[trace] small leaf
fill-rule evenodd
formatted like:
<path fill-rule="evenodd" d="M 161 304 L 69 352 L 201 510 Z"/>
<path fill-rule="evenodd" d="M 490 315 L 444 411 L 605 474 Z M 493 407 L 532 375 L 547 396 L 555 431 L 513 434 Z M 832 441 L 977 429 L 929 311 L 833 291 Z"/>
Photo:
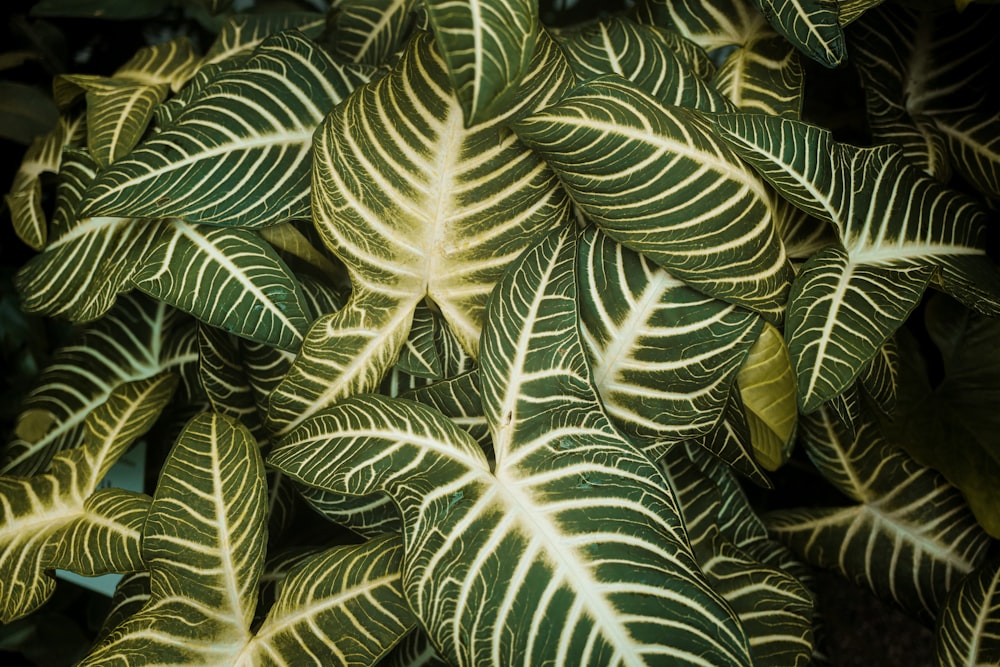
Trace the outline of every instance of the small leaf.
<path fill-rule="evenodd" d="M 772 325 L 766 324 L 739 371 L 737 381 L 750 433 L 754 457 L 765 469 L 774 471 L 786 463 L 791 453 L 798 413 L 797 407 L 795 378 L 785 343 L 780 332 Z"/>

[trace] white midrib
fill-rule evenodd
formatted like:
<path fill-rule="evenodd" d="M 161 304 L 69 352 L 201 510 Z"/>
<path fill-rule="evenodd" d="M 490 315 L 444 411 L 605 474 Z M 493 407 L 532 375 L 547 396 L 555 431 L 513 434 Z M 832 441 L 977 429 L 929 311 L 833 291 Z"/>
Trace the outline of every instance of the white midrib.
<path fill-rule="evenodd" d="M 439 266 L 442 253 L 441 246 L 449 236 L 447 226 L 452 207 L 452 198 L 455 185 L 455 169 L 461 158 L 461 148 L 465 135 L 461 109 L 452 101 L 448 106 L 448 114 L 441 125 L 434 152 L 434 160 L 428 164 L 429 177 L 427 194 L 424 199 L 423 208 L 427 213 L 426 224 L 430 225 L 424 249 L 425 270 L 424 281 L 424 292 L 430 289 L 429 283 L 441 269 Z"/>

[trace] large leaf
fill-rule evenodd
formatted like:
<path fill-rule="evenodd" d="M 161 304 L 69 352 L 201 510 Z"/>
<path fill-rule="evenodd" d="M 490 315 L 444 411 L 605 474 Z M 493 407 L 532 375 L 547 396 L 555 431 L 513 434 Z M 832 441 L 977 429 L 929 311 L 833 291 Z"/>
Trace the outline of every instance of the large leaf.
<path fill-rule="evenodd" d="M 110 489 L 94 494 L 105 474 L 132 443 L 150 428 L 170 399 L 176 385 L 176 377 L 167 375 L 124 385 L 111 393 L 106 402 L 87 417 L 84 434 L 79 446 L 55 456 L 47 472 L 28 477 L 0 476 L 0 594 L 0 619 L 5 623 L 36 610 L 54 592 L 55 582 L 46 571 L 57 567 L 68 568 L 89 576 L 115 571 L 128 572 L 142 568 L 139 540 L 149 503 L 133 494 Z"/>
<path fill-rule="evenodd" d="M 529 68 L 529 62 L 535 50 L 535 41 L 539 30 L 537 1 L 529 0 L 472 0 L 468 2 L 453 2 L 449 0 L 428 0 L 425 5 L 435 37 L 447 66 L 448 77 L 456 94 L 466 125 L 470 126 L 490 120 L 514 101 L 513 97 Z"/>
<path fill-rule="evenodd" d="M 174 370 L 184 378 L 198 359 L 195 332 L 191 321 L 169 306 L 146 298 L 124 297 L 108 315 L 82 331 L 77 339 L 56 351 L 50 365 L 43 370 L 35 385 L 22 404 L 13 439 L 3 451 L 3 473 L 25 475 L 43 470 L 54 454 L 61 450 L 77 446 L 84 421 L 120 384 L 153 377 L 166 370 Z"/>
<path fill-rule="evenodd" d="M 556 104 L 512 125 L 519 137 L 546 158 L 580 208 L 612 238 L 652 259 L 678 278 L 706 294 L 780 318 L 792 273 L 773 226 L 771 197 L 759 178 L 707 130 L 698 116 L 680 107 L 666 108 L 619 77 L 608 74 L 583 84 Z"/>
<path fill-rule="evenodd" d="M 583 340 L 591 363 L 593 380 L 608 414 L 624 432 L 662 449 L 663 444 L 684 440 L 708 433 L 721 418 L 739 370 L 764 325 L 762 318 L 749 311 L 698 293 L 649 261 L 594 230 L 587 231 L 580 245 L 579 278 L 581 284 L 580 307 Z"/>
<path fill-rule="evenodd" d="M 667 27 L 676 30 L 708 51 L 736 45 L 742 45 L 768 26 L 765 18 L 755 7 L 745 0 L 714 0 L 710 3 L 703 0 L 641 0 L 636 7 L 636 16 L 639 21 Z"/>
<path fill-rule="evenodd" d="M 781 37 L 768 30 L 763 31 L 729 54 L 721 65 L 712 82 L 739 110 L 752 113 L 765 113 L 799 119 L 803 100 L 804 72 L 798 52 Z"/>
<path fill-rule="evenodd" d="M 974 667 L 1000 663 L 1000 560 L 993 559 L 968 575 L 949 595 L 937 621 L 935 646 L 938 665 L 960 665 Z"/>
<path fill-rule="evenodd" d="M 494 470 L 471 437 L 443 415 L 418 403 L 375 396 L 350 396 L 295 428 L 271 455 L 271 462 L 306 483 L 356 495 L 384 489 L 401 509 L 404 525 L 403 591 L 440 653 L 455 664 L 510 664 L 578 661 L 584 664 L 748 664 L 747 647 L 734 617 L 703 579 L 688 548 L 678 509 L 654 466 L 615 431 L 601 411 L 588 372 L 576 321 L 573 234 L 567 230 L 551 234 L 525 254 L 504 276 L 491 300 L 481 355 L 483 402 L 497 454 Z"/>
<path fill-rule="evenodd" d="M 451 92 L 445 65 L 426 32 L 411 41 L 391 73 L 358 89 L 349 99 L 333 110 L 316 135 L 313 208 L 316 224 L 328 245 L 348 269 L 354 290 L 344 309 L 315 321 L 293 369 L 271 399 L 269 418 L 277 430 L 286 429 L 334 400 L 351 393 L 375 390 L 407 338 L 416 304 L 425 297 L 433 303 L 468 353 L 476 355 L 486 300 L 503 269 L 538 235 L 567 219 L 569 204 L 555 177 L 542 161 L 500 125 L 508 116 L 544 103 L 569 85 L 572 75 L 553 41 L 543 42 L 527 76 L 524 97 L 502 117 L 466 129 L 460 106 Z"/>
<path fill-rule="evenodd" d="M 838 66 L 846 59 L 847 53 L 845 40 L 838 17 L 838 3 L 830 0 L 752 0 L 764 16 L 768 18 L 773 27 L 801 51 L 826 67 L 833 68 Z"/>
<path fill-rule="evenodd" d="M 882 438 L 877 426 L 871 420 L 863 420 L 852 439 L 824 407 L 801 422 L 807 453 L 827 479 L 857 504 L 833 508 L 808 508 L 776 511 L 765 517 L 769 531 L 807 561 L 820 567 L 832 568 L 859 585 L 866 586 L 886 601 L 893 601 L 911 614 L 925 620 L 934 619 L 952 586 L 984 560 L 990 537 L 980 528 L 960 493 L 939 473 L 920 464 Z"/>
<path fill-rule="evenodd" d="M 414 12 L 418 4 L 415 0 L 347 0 L 338 4 L 328 23 L 328 37 L 336 54 L 352 61 L 376 66 L 383 64 L 389 56 L 397 52 L 410 34 L 414 22 Z"/>
<path fill-rule="evenodd" d="M 960 274 L 985 253 L 980 244 L 985 215 L 973 200 L 938 184 L 908 162 L 899 150 L 887 145 L 863 149 L 835 142 L 829 131 L 802 122 L 761 115 L 721 115 L 715 119 L 727 141 L 790 201 L 807 212 L 834 224 L 841 243 L 815 254 L 797 276 L 790 300 L 786 335 L 798 378 L 800 404 L 807 413 L 847 388 L 917 304 L 930 277 L 945 267 Z"/>
<path fill-rule="evenodd" d="M 280 12 L 265 12 L 257 14 L 236 14 L 228 17 L 222 26 L 215 40 L 208 49 L 202 61 L 202 67 L 226 61 L 240 55 L 248 55 L 267 38 L 277 33 L 294 28 L 308 34 L 322 27 L 325 23 L 324 16 L 318 13 L 282 11 Z"/>
<path fill-rule="evenodd" d="M 360 68 L 337 65 L 324 52 L 307 39 L 290 31 L 265 40 L 243 67 L 227 70 L 211 82 L 174 120 L 174 124 L 157 133 L 101 175 L 88 191 L 81 216 L 125 215 L 135 217 L 175 216 L 193 222 L 246 227 L 258 227 L 308 215 L 312 133 L 331 107 L 368 77 Z"/>

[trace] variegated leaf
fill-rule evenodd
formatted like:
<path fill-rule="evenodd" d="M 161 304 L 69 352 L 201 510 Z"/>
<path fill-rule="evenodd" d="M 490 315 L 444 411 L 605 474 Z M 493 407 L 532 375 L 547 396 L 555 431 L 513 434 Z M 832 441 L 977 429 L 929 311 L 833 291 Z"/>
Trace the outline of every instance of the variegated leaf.
<path fill-rule="evenodd" d="M 377 66 L 383 64 L 387 58 L 398 51 L 409 37 L 415 23 L 413 14 L 418 7 L 416 0 L 345 0 L 337 5 L 328 25 L 329 37 L 336 54 L 350 61 Z"/>
<path fill-rule="evenodd" d="M 539 31 L 538 4 L 532 0 L 471 0 L 467 2 L 455 2 L 451 0 L 427 0 L 425 8 L 439 48 L 447 66 L 447 74 L 458 100 L 466 127 L 485 122 L 506 111 L 504 107 L 516 102 L 514 96 L 529 68 L 529 63 L 535 50 L 535 41 Z"/>
<path fill-rule="evenodd" d="M 984 559 L 990 539 L 978 525 L 960 493 L 937 472 L 920 464 L 883 439 L 875 423 L 863 419 L 853 440 L 846 437 L 842 427 L 825 408 L 801 421 L 805 450 L 827 480 L 858 504 L 834 508 L 808 508 L 777 511 L 765 516 L 769 532 L 810 563 L 825 568 L 833 568 L 857 584 L 868 587 L 883 599 L 892 601 L 919 618 L 930 620 L 937 615 L 949 591 Z"/>
<path fill-rule="evenodd" d="M 751 113 L 765 113 L 777 116 L 800 118 L 803 100 L 804 72 L 798 53 L 786 40 L 768 30 L 760 33 L 729 54 L 723 62 L 712 81 L 713 85 L 732 102 L 738 110 Z"/>
<path fill-rule="evenodd" d="M 184 381 L 198 358 L 195 331 L 191 321 L 169 306 L 142 298 L 127 296 L 103 318 L 82 331 L 78 339 L 55 352 L 51 364 L 43 370 L 36 384 L 22 404 L 13 439 L 4 449 L 1 473 L 27 475 L 44 470 L 53 455 L 62 450 L 78 446 L 85 420 L 92 411 L 106 401 L 116 387 L 127 382 L 149 378 L 169 370 L 175 371 Z M 194 389 L 188 385 L 184 392 L 190 395 Z"/>
<path fill-rule="evenodd" d="M 254 228 L 308 215 L 312 133 L 331 107 L 367 78 L 366 70 L 335 64 L 325 53 L 305 37 L 289 32 L 265 39 L 243 67 L 224 71 L 175 117 L 173 125 L 148 138 L 129 155 L 101 174 L 86 194 L 81 216 L 181 217 L 187 221 Z"/>
<path fill-rule="evenodd" d="M 950 592 L 936 623 L 935 654 L 939 665 L 971 667 L 985 667 L 1000 663 L 1000 559 L 994 558 L 971 573 Z"/>
<path fill-rule="evenodd" d="M 845 39 L 839 20 L 837 2 L 829 0 L 752 0 L 778 33 L 782 35 L 806 55 L 827 68 L 836 68 L 847 58 L 847 49 Z"/>
<path fill-rule="evenodd" d="M 443 660 L 437 653 L 426 634 L 418 627 L 406 636 L 382 661 L 378 663 L 378 667 L 447 667 L 448 663 Z"/>
<path fill-rule="evenodd" d="M 780 319 L 792 272 L 774 228 L 770 194 L 757 176 L 707 130 L 700 117 L 680 107 L 666 108 L 619 77 L 609 74 L 581 85 L 555 105 L 512 125 L 521 139 L 545 157 L 579 207 L 610 237 L 645 255 L 699 291 Z"/>
<path fill-rule="evenodd" d="M 606 410 L 617 426 L 646 446 L 647 454 L 656 459 L 665 445 L 706 434 L 721 418 L 738 373 L 765 322 L 752 312 L 697 292 L 652 263 L 595 230 L 586 231 L 580 245 L 579 265 L 581 332 L 591 365 L 592 378 Z"/>
<path fill-rule="evenodd" d="M 325 19 L 321 13 L 283 11 L 251 14 L 236 14 L 227 18 L 214 41 L 207 51 L 202 61 L 202 67 L 226 61 L 241 55 L 248 55 L 268 37 L 286 30 L 296 29 L 308 35 L 324 27 Z"/>
<path fill-rule="evenodd" d="M 375 396 L 350 396 L 293 429 L 271 456 L 271 462 L 306 483 L 357 494 L 385 490 L 402 510 L 406 548 L 403 565 L 403 592 L 443 656 L 455 664 L 509 664 L 577 661 L 600 664 L 748 664 L 747 648 L 736 620 L 703 580 L 684 541 L 678 509 L 653 465 L 615 431 L 599 409 L 576 328 L 573 235 L 567 230 L 549 235 L 506 272 L 491 300 L 481 355 L 483 401 L 498 457 L 494 471 L 470 436 L 441 414 L 418 403 Z"/>
<path fill-rule="evenodd" d="M 709 3 L 702 0 L 641 0 L 636 4 L 635 15 L 640 22 L 666 27 L 675 30 L 707 51 L 746 43 L 750 37 L 767 26 L 767 22 L 758 10 L 745 0 L 720 0 Z"/>

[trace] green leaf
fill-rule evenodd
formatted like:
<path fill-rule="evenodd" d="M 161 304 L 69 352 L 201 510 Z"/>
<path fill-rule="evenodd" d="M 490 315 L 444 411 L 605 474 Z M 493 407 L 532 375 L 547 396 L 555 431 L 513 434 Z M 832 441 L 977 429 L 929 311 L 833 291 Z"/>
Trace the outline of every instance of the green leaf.
<path fill-rule="evenodd" d="M 150 570 L 151 597 L 141 610 L 118 627 L 80 664 L 95 665 L 121 659 L 136 665 L 232 660 L 246 645 L 257 597 L 257 583 L 264 559 L 266 496 L 263 467 L 256 443 L 243 425 L 222 415 L 199 414 L 185 427 L 164 466 L 143 532 L 143 554 Z"/>
<path fill-rule="evenodd" d="M 981 526 L 994 537 L 1000 537 L 1000 429 L 996 407 L 1000 385 L 1000 327 L 995 319 L 983 317 L 940 295 L 936 295 L 928 301 L 924 314 L 927 332 L 940 353 L 943 366 L 943 378 L 932 382 L 927 361 L 914 340 L 907 336 L 900 339 L 901 363 L 897 407 L 887 428 L 910 455 L 923 464 L 935 468 L 962 491 Z"/>
<path fill-rule="evenodd" d="M 939 616 L 936 625 L 935 653 L 939 665 L 964 665 L 971 666 L 997 664 L 1000 660 L 1000 560 L 994 559 L 971 573 L 951 591 Z"/>
<path fill-rule="evenodd" d="M 106 472 L 133 442 L 150 428 L 170 399 L 176 385 L 176 377 L 166 376 L 125 384 L 111 393 L 106 402 L 87 417 L 83 440 L 80 446 L 55 455 L 47 472 L 27 477 L 0 475 L 0 497 L 5 498 L 0 508 L 0 620 L 5 623 L 32 612 L 44 603 L 55 589 L 55 582 L 46 572 L 57 567 L 70 567 L 83 574 L 101 574 L 111 571 L 127 572 L 142 568 L 139 546 L 140 532 L 148 505 L 135 495 L 110 489 L 94 495 Z"/>
<path fill-rule="evenodd" d="M 347 0 L 338 4 L 328 24 L 328 37 L 336 54 L 352 62 L 369 64 L 375 66 L 383 64 L 389 57 L 400 49 L 410 35 L 415 22 L 413 14 L 418 6 L 417 0 Z"/>
<path fill-rule="evenodd" d="M 131 154 L 103 173 L 87 191 L 81 216 L 181 217 L 187 221 L 254 228 L 309 215 L 309 182 L 312 134 L 329 109 L 368 77 L 360 68 L 337 65 L 308 39 L 290 31 L 265 40 L 243 67 L 224 71 L 199 93 L 168 126 L 138 146 Z"/>
<path fill-rule="evenodd" d="M 532 0 L 474 0 L 458 3 L 447 0 L 427 0 L 425 7 L 438 46 L 447 65 L 448 77 L 457 96 L 466 127 L 490 120 L 514 100 L 513 96 L 529 68 L 539 28 L 537 3 Z"/>
<path fill-rule="evenodd" d="M 791 270 L 774 229 L 770 195 L 758 177 L 706 129 L 700 117 L 680 107 L 667 108 L 618 77 L 609 74 L 581 85 L 555 105 L 512 125 L 521 140 L 543 155 L 584 213 L 616 241 L 641 253 L 702 293 L 750 308 L 779 319 L 784 306 Z"/>
<path fill-rule="evenodd" d="M 764 323 L 758 315 L 697 292 L 655 265 L 595 230 L 586 231 L 580 244 L 579 264 L 581 333 L 591 365 L 592 377 L 606 411 L 622 431 L 661 452 L 662 446 L 708 433 L 721 418 L 737 375 Z M 645 446 L 652 459 L 659 458 Z"/>
<path fill-rule="evenodd" d="M 526 252 L 500 282 L 490 304 L 481 357 L 483 401 L 498 457 L 493 471 L 473 439 L 445 416 L 420 404 L 377 396 L 351 396 L 302 423 L 272 453 L 270 462 L 305 483 L 356 495 L 384 489 L 403 513 L 405 552 L 403 566 L 404 594 L 439 650 L 454 664 L 582 661 L 598 664 L 626 658 L 635 664 L 749 664 L 745 640 L 729 610 L 704 582 L 686 545 L 677 508 L 653 465 L 615 431 L 599 408 L 576 329 L 574 264 L 576 252 L 571 231 L 561 230 Z"/>
<path fill-rule="evenodd" d="M 800 118 L 803 99 L 804 71 L 797 51 L 783 38 L 768 31 L 764 31 L 728 55 L 712 80 L 712 84 L 741 111 L 752 113 L 765 113 L 781 117 Z"/>
<path fill-rule="evenodd" d="M 798 415 L 795 379 L 788 352 L 780 331 L 766 323 L 739 371 L 737 381 L 755 458 L 765 469 L 773 471 L 786 463 L 791 453 Z"/>
<path fill-rule="evenodd" d="M 789 304 L 787 331 L 789 350 L 798 375 L 800 404 L 806 413 L 843 392 L 917 304 L 933 273 L 947 269 L 960 274 L 986 252 L 980 246 L 985 216 L 976 202 L 931 180 L 909 163 L 898 149 L 885 145 L 862 149 L 833 141 L 830 131 L 797 121 L 761 115 L 720 115 L 714 119 L 726 140 L 791 202 L 809 213 L 834 224 L 840 239 L 840 247 L 830 247 L 812 256 L 796 278 Z"/>
<path fill-rule="evenodd" d="M 801 51 L 817 62 L 828 68 L 838 67 L 847 57 L 847 49 L 844 36 L 838 18 L 838 2 L 831 0 L 752 0 L 776 31 L 785 37 Z"/>
<path fill-rule="evenodd" d="M 745 0 L 714 0 L 710 3 L 703 0 L 640 0 L 635 8 L 638 21 L 672 29 L 710 52 L 720 48 L 744 44 L 761 31 L 768 28 L 767 22 L 759 11 Z"/>
<path fill-rule="evenodd" d="M 967 112 L 944 114 L 934 114 L 934 120 L 945 139 L 955 167 L 974 188 L 985 195 L 995 198 L 1000 198 L 1000 138 L 1000 126 L 996 114 Z"/>
<path fill-rule="evenodd" d="M 82 331 L 77 339 L 56 351 L 49 366 L 43 370 L 36 384 L 22 404 L 13 439 L 4 450 L 2 474 L 28 475 L 43 470 L 56 452 L 78 446 L 84 422 L 92 411 L 105 402 L 118 385 L 149 378 L 171 369 L 182 377 L 198 361 L 195 333 L 190 321 L 168 306 L 145 299 L 127 296 L 105 317 Z M 187 387 L 185 393 L 190 394 L 193 388 Z"/>
<path fill-rule="evenodd" d="M 295 278 L 273 249 L 251 230 L 237 229 L 221 229 L 189 224 L 179 220 L 167 220 L 161 226 L 156 241 L 145 254 L 130 280 L 137 289 L 193 315 L 202 321 L 240 336 L 285 349 L 297 349 L 309 325 L 304 298 Z"/>
<path fill-rule="evenodd" d="M 871 589 L 883 600 L 894 602 L 911 614 L 927 621 L 934 618 L 957 579 L 973 570 L 985 557 L 990 537 L 980 529 L 960 493 L 937 472 L 917 463 L 901 450 L 886 442 L 872 420 L 862 420 L 853 439 L 848 438 L 842 427 L 824 408 L 800 421 L 805 449 L 824 477 L 857 504 L 833 508 L 808 508 L 776 511 L 765 517 L 769 532 L 810 563 L 835 570 L 857 584 Z"/>
<path fill-rule="evenodd" d="M 216 38 L 203 57 L 202 66 L 228 61 L 242 55 L 248 55 L 268 37 L 286 30 L 297 29 L 307 34 L 323 26 L 326 21 L 322 13 L 282 11 L 253 14 L 236 14 L 228 17 L 220 29 Z"/>

